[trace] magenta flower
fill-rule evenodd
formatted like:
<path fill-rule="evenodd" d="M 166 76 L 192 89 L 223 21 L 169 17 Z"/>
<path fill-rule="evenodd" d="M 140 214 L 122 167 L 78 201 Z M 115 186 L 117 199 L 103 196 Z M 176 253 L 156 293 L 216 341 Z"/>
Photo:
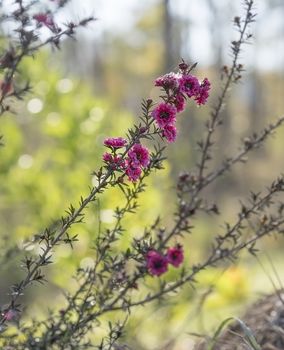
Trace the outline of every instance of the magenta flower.
<path fill-rule="evenodd" d="M 166 138 L 167 141 L 171 143 L 175 141 L 176 140 L 177 132 L 177 128 L 173 125 L 167 125 L 163 128 L 162 135 L 162 136 Z"/>
<path fill-rule="evenodd" d="M 109 153 L 107 152 L 103 154 L 103 161 L 106 161 L 104 162 L 109 163 L 113 161 L 113 156 Z"/>
<path fill-rule="evenodd" d="M 157 78 L 155 81 L 155 86 L 163 87 L 166 91 L 171 90 L 169 89 L 176 90 L 174 89 L 178 88 L 178 79 L 176 74 L 174 73 L 169 73 L 167 74 Z"/>
<path fill-rule="evenodd" d="M 162 128 L 166 126 L 166 125 L 173 124 L 176 120 L 176 115 L 177 111 L 176 107 L 166 103 L 161 103 L 153 110 L 152 115 L 153 117 L 156 121 L 159 127 Z"/>
<path fill-rule="evenodd" d="M 6 95 L 12 91 L 13 89 L 12 83 L 7 81 L 8 82 L 4 81 L 0 81 L 0 95 Z"/>
<path fill-rule="evenodd" d="M 136 168 L 141 166 L 143 167 L 147 167 L 150 161 L 149 152 L 147 148 L 138 143 L 137 143 L 129 150 L 128 155 L 128 160 L 130 164 L 131 162 L 131 167 Z"/>
<path fill-rule="evenodd" d="M 127 140 L 121 137 L 116 137 L 118 138 L 108 138 L 104 140 L 104 145 L 108 147 L 115 148 L 121 148 L 127 145 Z"/>
<path fill-rule="evenodd" d="M 188 97 L 197 96 L 199 92 L 200 87 L 198 79 L 194 76 L 189 74 L 185 75 L 183 75 L 179 80 L 179 87 L 181 92 L 186 94 Z"/>
<path fill-rule="evenodd" d="M 177 245 L 176 247 L 168 248 L 167 253 L 167 259 L 168 263 L 172 264 L 173 266 L 177 267 L 182 263 L 184 259 L 183 248 L 181 245 Z"/>
<path fill-rule="evenodd" d="M 146 258 L 146 260 L 147 268 L 150 274 L 154 275 L 159 276 L 166 272 L 168 268 L 168 262 L 166 257 L 157 252 L 153 250 L 151 250 L 147 253 Z"/>
<path fill-rule="evenodd" d="M 107 152 L 103 154 L 103 161 L 109 165 L 112 170 L 125 169 L 126 167 L 126 163 L 124 159 L 120 156 L 110 154 L 110 153 Z"/>
<path fill-rule="evenodd" d="M 201 84 L 200 87 L 198 95 L 195 97 L 195 101 L 196 101 L 198 105 L 204 104 L 206 103 L 209 96 L 209 92 L 211 87 L 211 85 L 208 79 L 206 77 Z"/>
<path fill-rule="evenodd" d="M 183 95 L 181 94 L 177 94 L 174 101 L 174 104 L 178 113 L 183 111 L 185 108 L 185 99 Z"/>
<path fill-rule="evenodd" d="M 13 320 L 16 317 L 17 313 L 15 310 L 9 309 L 11 310 L 8 310 L 3 313 L 2 314 L 2 315 L 4 319 L 4 320 L 9 321 Z"/>
<path fill-rule="evenodd" d="M 131 163 L 130 162 L 127 166 L 126 170 L 125 172 L 128 177 L 129 181 L 136 182 L 139 178 L 141 175 L 142 171 L 140 167 L 133 167 Z"/>
<path fill-rule="evenodd" d="M 50 28 L 54 28 L 55 26 L 55 24 L 51 15 L 50 14 L 38 13 L 39 14 L 35 14 L 33 17 L 38 23 L 46 26 Z"/>

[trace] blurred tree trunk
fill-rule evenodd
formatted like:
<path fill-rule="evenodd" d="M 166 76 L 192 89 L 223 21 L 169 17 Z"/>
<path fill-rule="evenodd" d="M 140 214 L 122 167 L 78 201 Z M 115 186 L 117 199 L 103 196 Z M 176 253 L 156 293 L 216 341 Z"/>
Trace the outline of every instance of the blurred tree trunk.
<path fill-rule="evenodd" d="M 227 42 L 225 42 L 225 38 L 224 31 L 227 26 L 226 22 L 228 17 L 232 17 L 234 12 L 233 4 L 229 2 L 228 4 L 221 4 L 219 0 L 206 0 L 208 8 L 210 12 L 210 20 L 208 24 L 212 49 L 213 65 L 212 66 L 217 82 L 220 78 L 221 71 L 225 63 L 224 60 L 224 55 L 228 53 L 223 51 L 225 47 L 227 51 Z M 234 130 L 233 123 L 232 106 L 227 102 L 223 107 L 221 112 L 223 121 L 222 127 L 218 129 L 216 147 L 221 151 L 216 156 L 211 166 L 216 166 L 223 160 L 225 156 L 231 153 L 235 148 L 236 136 Z M 216 194 L 226 191 L 230 191 L 230 189 L 234 189 L 235 183 L 232 177 L 224 180 L 224 182 L 212 186 L 212 192 Z"/>
<path fill-rule="evenodd" d="M 211 12 L 211 20 L 209 24 L 210 34 L 211 32 L 212 47 L 214 50 L 213 54 L 215 63 L 215 65 L 216 69 L 219 73 L 223 65 L 223 45 L 224 43 L 222 39 L 222 13 L 215 2 L 215 0 L 207 0 L 208 7 Z"/>
<path fill-rule="evenodd" d="M 164 13 L 164 31 L 163 29 L 164 35 L 164 55 L 165 53 L 164 62 L 164 72 L 168 72 L 172 70 L 176 64 L 176 60 L 174 57 L 173 36 L 173 18 L 171 14 L 170 7 L 170 0 L 165 0 L 163 1 Z"/>
<path fill-rule="evenodd" d="M 208 7 L 211 13 L 211 19 L 209 23 L 209 29 L 211 36 L 212 47 L 214 51 L 213 53 L 214 61 L 214 68 L 217 77 L 220 76 L 221 70 L 224 65 L 223 57 L 224 47 L 224 32 L 223 28 L 227 15 L 234 12 L 229 3 L 225 8 L 222 4 L 221 6 L 219 0 L 207 0 Z M 228 152 L 233 145 L 232 138 L 234 134 L 232 127 L 232 120 L 231 109 L 227 103 L 223 108 L 222 112 L 222 116 L 224 121 L 224 125 L 220 128 L 221 136 L 220 134 L 221 149 L 227 149 Z M 220 154 L 220 160 L 225 155 Z"/>

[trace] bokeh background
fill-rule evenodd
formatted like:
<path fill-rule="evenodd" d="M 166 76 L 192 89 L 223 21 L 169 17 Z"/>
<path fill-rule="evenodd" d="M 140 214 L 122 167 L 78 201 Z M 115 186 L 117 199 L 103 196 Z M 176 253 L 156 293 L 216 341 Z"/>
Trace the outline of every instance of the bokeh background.
<path fill-rule="evenodd" d="M 141 206 L 135 220 L 130 217 L 125 223 L 127 232 L 120 246 L 125 247 L 133 236 L 138 235 L 160 215 L 165 225 L 171 225 L 176 202 L 175 185 L 179 173 L 193 168 L 199 157 L 195 144 L 203 134 L 205 122 L 220 88 L 220 68 L 230 62 L 229 45 L 236 35 L 232 24 L 233 17 L 242 14 L 242 2 L 225 0 L 72 0 L 65 8 L 57 13 L 55 19 L 58 24 L 92 15 L 98 19 L 87 28 L 80 30 L 75 40 L 65 39 L 60 51 L 43 50 L 33 58 L 26 59 L 21 69 L 24 76 L 32 82 L 33 90 L 23 102 L 12 105 L 15 114 L 2 116 L 0 128 L 6 146 L 0 149 L 0 254 L 2 258 L 0 292 L 1 305 L 5 303 L 9 286 L 21 277 L 20 258 L 27 251 L 35 252 L 39 248 L 23 241 L 48 226 L 63 215 L 70 203 L 75 205 L 93 181 L 91 173 L 101 165 L 102 141 L 107 136 L 123 135 L 131 123 L 139 116 L 141 99 L 158 96 L 152 82 L 157 76 L 176 69 L 181 57 L 190 63 L 198 62 L 195 74 L 201 77 L 207 76 L 212 83 L 212 92 L 208 106 L 199 108 L 191 104 L 179 120 L 179 140 L 167 149 L 167 159 L 164 170 L 152 175 L 148 181 L 149 188 L 140 199 Z M 283 282 L 283 243 L 271 238 L 259 244 L 261 250 L 259 261 L 243 254 L 236 265 L 208 270 L 201 275 L 195 290 L 187 286 L 178 294 L 133 312 L 126 329 L 125 342 L 135 349 L 190 349 L 194 341 L 193 333 L 209 334 L 226 317 L 240 314 L 246 305 L 261 293 L 273 290 L 274 286 L 270 279 L 276 280 L 275 268 Z M 253 44 L 245 47 L 240 58 L 246 69 L 242 82 L 230 90 L 230 97 L 223 112 L 225 122 L 216 135 L 215 157 L 211 163 L 212 167 L 219 165 L 225 157 L 237 151 L 241 139 L 255 131 L 259 131 L 268 123 L 284 113 L 284 2 L 280 0 L 257 0 L 255 7 L 257 18 L 251 29 L 254 35 Z M 221 224 L 234 219 L 240 204 L 251 188 L 256 192 L 264 189 L 284 169 L 283 146 L 283 128 L 264 147 L 250 155 L 250 162 L 239 166 L 208 189 L 208 199 L 218 203 L 222 212 L 220 217 L 199 216 L 192 236 L 185 239 L 186 263 L 191 264 L 205 257 L 215 234 L 221 231 Z M 101 197 L 100 201 L 88 209 L 85 224 L 73 228 L 80 238 L 73 251 L 67 247 L 57 247 L 53 265 L 46 271 L 50 285 L 32 287 L 25 297 L 28 306 L 25 316 L 27 320 L 32 316 L 43 317 L 48 310 L 41 307 L 43 303 L 53 308 L 60 308 L 64 302 L 60 289 L 68 284 L 72 290 L 72 275 L 77 267 L 92 264 L 92 241 L 98 232 L 98 221 L 106 228 L 113 223 L 113 210 L 121 201 L 121 193 L 113 191 Z M 15 245 L 20 249 L 7 256 L 5 252 Z M 42 1 L 42 9 L 53 5 L 48 1 Z M 11 28 L 2 26 L 1 31 L 8 33 Z M 5 41 L 1 38 L 1 47 L 6 46 Z M 2 10 L 10 4 L 3 2 Z M 42 36 L 48 35 L 43 28 Z"/>

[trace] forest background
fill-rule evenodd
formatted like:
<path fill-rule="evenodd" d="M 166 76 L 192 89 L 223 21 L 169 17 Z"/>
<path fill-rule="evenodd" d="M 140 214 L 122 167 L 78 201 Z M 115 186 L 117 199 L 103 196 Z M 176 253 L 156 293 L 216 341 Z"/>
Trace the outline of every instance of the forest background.
<path fill-rule="evenodd" d="M 211 101 L 217 93 L 221 67 L 229 62 L 229 42 L 234 36 L 231 16 L 240 14 L 241 5 L 238 1 L 212 0 L 194 1 L 180 0 L 114 1 L 74 1 L 57 13 L 56 21 L 62 22 L 91 14 L 98 19 L 87 28 L 81 30 L 74 40 L 66 38 L 60 51 L 42 50 L 35 58 L 25 59 L 22 72 L 33 84 L 33 93 L 27 95 L 24 101 L 13 106 L 17 114 L 4 116 L 1 121 L 1 132 L 4 136 L 4 146 L 0 151 L 0 197 L 1 255 L 6 254 L 6 249 L 17 244 L 21 252 L 12 251 L 1 271 L 0 297 L 1 305 L 5 303 L 7 287 L 20 277 L 21 271 L 14 268 L 21 254 L 36 247 L 22 243 L 25 239 L 52 223 L 68 205 L 87 191 L 92 179 L 91 172 L 102 163 L 103 144 L 104 137 L 122 134 L 139 114 L 141 98 L 157 97 L 152 83 L 156 77 L 177 67 L 181 57 L 190 62 L 198 62 L 196 73 L 208 77 L 212 83 Z M 268 278 L 275 277 L 274 266 L 280 274 L 283 269 L 283 242 L 269 238 L 258 244 L 262 250 L 257 259 L 243 255 L 235 265 L 208 270 L 200 275 L 198 290 L 194 291 L 188 285 L 178 296 L 135 311 L 127 329 L 129 345 L 137 349 L 184 349 L 192 342 L 191 332 L 207 333 L 228 316 L 239 314 L 249 302 L 259 294 L 275 288 Z M 235 150 L 239 141 L 284 112 L 284 69 L 284 3 L 280 0 L 259 0 L 256 5 L 257 21 L 253 26 L 254 44 L 246 47 L 242 55 L 246 70 L 243 81 L 233 89 L 225 109 L 225 122 L 217 137 L 218 157 L 214 159 L 216 163 Z M 208 200 L 217 198 L 222 205 L 223 218 L 204 215 L 199 218 L 199 232 L 187 238 L 185 246 L 189 253 L 190 264 L 205 256 L 210 246 L 210 240 L 223 223 L 224 216 L 228 221 L 235 216 L 241 198 L 250 188 L 256 192 L 283 171 L 283 130 L 279 130 L 277 136 L 269 140 L 265 146 L 255 152 L 253 162 L 235 167 L 233 172 L 208 191 Z M 176 146 L 167 150 L 168 160 L 163 171 L 152 175 L 148 181 L 150 188 L 139 198 L 141 207 L 134 223 L 130 216 L 126 225 L 129 232 L 120 243 L 122 248 L 133 235 L 137 235 L 159 215 L 169 224 L 175 204 L 175 183 L 180 172 L 189 169 L 196 161 L 196 142 L 209 110 L 191 105 L 179 121 L 179 136 Z M 59 308 L 63 298 L 59 289 L 67 284 L 72 288 L 72 275 L 78 265 L 84 267 L 92 263 L 91 241 L 99 229 L 97 222 L 106 227 L 113 223 L 113 210 L 120 202 L 119 192 L 111 191 L 99 200 L 96 209 L 88 212 L 86 223 L 76 227 L 74 232 L 81 236 L 73 251 L 70 247 L 58 247 L 56 261 L 48 270 L 49 284 L 31 289 L 25 296 L 25 303 L 31 304 L 25 317 L 44 315 L 46 311 L 41 308 L 43 299 L 50 308 Z M 2 26 L 1 31 L 6 33 L 9 28 Z"/>

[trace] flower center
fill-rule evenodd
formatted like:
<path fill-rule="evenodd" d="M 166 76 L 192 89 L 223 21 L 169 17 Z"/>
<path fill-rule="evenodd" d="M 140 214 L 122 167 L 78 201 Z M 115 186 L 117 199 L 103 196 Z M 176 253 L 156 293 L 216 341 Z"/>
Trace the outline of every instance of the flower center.
<path fill-rule="evenodd" d="M 169 116 L 168 112 L 162 112 L 160 115 L 161 118 L 163 119 L 167 119 Z"/>
<path fill-rule="evenodd" d="M 155 268 L 159 268 L 163 267 L 163 262 L 160 260 L 158 260 L 154 262 L 154 264 Z"/>
<path fill-rule="evenodd" d="M 178 252 L 174 252 L 172 256 L 172 257 L 174 260 L 178 258 L 179 254 Z"/>
<path fill-rule="evenodd" d="M 186 82 L 185 86 L 187 89 L 191 89 L 193 87 L 193 83 L 188 81 L 189 82 Z"/>

